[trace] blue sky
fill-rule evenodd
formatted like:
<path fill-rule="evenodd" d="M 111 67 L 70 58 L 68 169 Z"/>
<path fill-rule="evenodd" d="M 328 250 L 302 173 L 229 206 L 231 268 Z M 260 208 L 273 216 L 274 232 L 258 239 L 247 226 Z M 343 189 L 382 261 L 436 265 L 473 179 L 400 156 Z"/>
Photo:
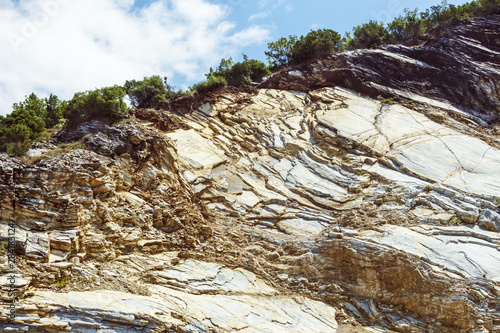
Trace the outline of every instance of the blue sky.
<path fill-rule="evenodd" d="M 418 1 L 408 0 L 353 0 L 349 1 L 339 0 L 310 0 L 306 1 L 300 0 L 264 0 L 256 1 L 230 0 L 216 2 L 229 4 L 231 10 L 230 17 L 235 20 L 240 28 L 254 24 L 265 25 L 271 32 L 272 39 L 276 40 L 281 37 L 291 35 L 306 35 L 311 29 L 326 28 L 332 29 L 343 35 L 347 31 L 351 31 L 353 26 L 373 20 L 387 22 L 404 13 L 405 8 L 424 10 L 440 3 L 442 0 L 422 0 Z M 243 50 L 251 57 L 265 59 L 264 52 L 267 45 L 252 45 Z M 451 0 L 447 3 L 456 5 L 466 3 L 467 1 L 455 1 Z"/>
<path fill-rule="evenodd" d="M 295 35 L 299 36 L 307 34 L 311 29 L 326 28 L 332 29 L 343 35 L 346 31 L 351 31 L 353 26 L 373 20 L 389 23 L 393 18 L 403 14 L 405 8 L 413 9 L 417 8 L 422 11 L 440 3 L 441 0 L 422 0 L 418 1 L 408 0 L 355 0 L 351 1 L 337 0 L 257 0 L 253 1 L 241 0 L 215 0 L 211 2 L 227 7 L 228 19 L 233 21 L 237 24 L 237 28 L 243 29 L 255 25 L 262 25 L 271 32 L 271 40 L 245 47 L 239 53 L 232 56 L 241 60 L 241 52 L 252 58 L 267 61 L 264 52 L 267 48 L 267 43 L 278 39 L 284 36 Z M 148 5 L 155 0 L 140 0 L 135 2 L 136 9 Z M 468 2 L 464 0 L 448 0 L 449 4 L 459 5 Z"/>
<path fill-rule="evenodd" d="M 169 81 L 179 88 L 184 88 L 203 79 L 209 68 L 217 66 L 221 58 L 231 57 L 240 60 L 242 52 L 253 58 L 266 61 L 264 53 L 268 43 L 288 35 L 306 35 L 311 29 L 330 28 L 342 34 L 356 25 L 372 20 L 387 21 L 403 13 L 404 8 L 423 10 L 440 2 L 429 0 L 414 1 L 406 0 L 355 0 L 348 2 L 336 0 L 254 0 L 0 0 L 0 100 L 0 115 L 11 113 L 12 103 L 21 101 L 32 92 L 44 98 L 52 92 L 63 99 L 69 99 L 77 92 L 122 83 L 130 79 L 141 79 L 145 76 L 158 75 L 169 77 Z M 467 1 L 449 0 L 453 4 L 461 4 Z"/>

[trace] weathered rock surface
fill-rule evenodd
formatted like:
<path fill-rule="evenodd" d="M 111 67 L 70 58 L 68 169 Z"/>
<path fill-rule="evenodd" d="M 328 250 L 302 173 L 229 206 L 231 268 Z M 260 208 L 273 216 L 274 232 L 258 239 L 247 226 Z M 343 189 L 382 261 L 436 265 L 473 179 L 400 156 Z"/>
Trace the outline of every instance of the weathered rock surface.
<path fill-rule="evenodd" d="M 26 304 L 21 303 L 19 308 L 25 311 L 37 308 L 36 314 L 21 315 L 16 319 L 18 325 L 29 331 L 38 328 L 77 332 L 102 331 L 128 332 L 139 329 L 143 332 L 175 331 L 196 332 L 228 332 L 236 330 L 243 332 L 281 331 L 292 332 L 300 332 L 311 330 L 318 332 L 336 332 L 335 308 L 320 302 L 297 296 L 280 296 L 278 292 L 252 273 L 241 269 L 233 270 L 213 264 L 190 260 L 172 266 L 171 262 L 173 257 L 164 256 L 142 257 L 138 256 L 118 257 L 117 262 L 129 263 L 129 269 L 137 269 L 139 273 L 147 275 L 146 280 L 156 282 L 152 285 L 146 285 L 149 295 L 144 296 L 115 291 L 102 291 L 58 293 L 51 291 L 36 291 Z M 107 275 L 120 274 L 118 269 L 114 271 L 105 271 Z M 150 267 L 153 260 L 155 268 Z"/>
<path fill-rule="evenodd" d="M 15 332 L 73 331 L 78 332 L 393 332 L 500 332 L 500 140 L 494 129 L 483 124 L 498 110 L 496 41 L 494 17 L 450 30 L 467 37 L 447 36 L 416 47 L 396 46 L 381 50 L 349 53 L 318 61 L 272 77 L 261 88 L 250 92 L 229 91 L 188 107 L 194 111 L 177 110 L 181 117 L 135 110 L 137 120 L 112 127 L 91 123 L 73 131 L 71 139 L 82 139 L 89 150 L 78 149 L 68 153 L 54 148 L 48 157 L 15 160 L 0 154 L 0 237 L 7 240 L 9 224 L 15 223 L 17 314 L 14 326 L 7 322 L 11 270 L 6 255 L 0 256 L 1 330 Z M 398 84 L 424 65 L 419 57 L 447 46 L 454 46 L 456 62 L 441 57 L 442 67 L 425 60 L 433 68 L 398 88 L 414 101 L 390 102 L 364 96 L 366 87 L 378 87 L 377 94 Z M 460 80 L 438 81 L 430 89 L 416 89 L 426 75 L 446 75 L 446 62 L 468 74 L 479 73 L 480 81 L 460 86 L 471 99 L 469 105 L 452 93 Z M 344 58 L 360 65 L 345 65 L 358 77 L 367 79 L 356 92 L 335 86 L 338 69 L 334 62 Z M 461 63 L 461 57 L 481 56 L 492 55 L 479 66 L 477 62 Z M 368 61 L 382 63 L 368 72 Z M 411 61 L 401 50 L 413 51 Z M 482 84 L 490 79 L 490 91 Z M 376 74 L 379 69 L 392 79 Z"/>
<path fill-rule="evenodd" d="M 374 97 L 380 95 L 386 97 L 393 97 L 440 105 L 452 104 L 455 112 L 462 110 L 469 112 L 487 121 L 498 121 L 498 113 L 500 106 L 500 27 L 500 15 L 493 15 L 485 18 L 476 19 L 470 23 L 461 25 L 434 36 L 428 36 L 416 41 L 414 45 L 394 45 L 375 50 L 363 50 L 343 53 L 306 64 L 287 72 L 272 77 L 260 86 L 264 88 L 275 88 L 287 90 L 308 91 L 322 87 L 337 85 Z"/>
<path fill-rule="evenodd" d="M 480 322 L 498 326 L 498 318 L 487 313 L 498 311 L 498 259 L 499 243 L 497 233 L 475 230 L 473 226 L 479 224 L 492 231 L 498 230 L 491 224 L 479 222 L 481 217 L 498 210 L 499 150 L 486 142 L 434 121 L 423 114 L 400 105 L 387 105 L 338 88 L 324 88 L 307 94 L 263 89 L 242 108 L 224 113 L 224 103 L 212 106 L 218 118 L 189 124 L 204 135 L 199 144 L 207 146 L 210 137 L 234 162 L 216 166 L 206 163 L 213 173 L 189 177 L 193 190 L 210 208 L 241 217 L 262 228 L 258 235 L 267 242 L 266 246 L 249 245 L 245 250 L 268 259 L 259 265 L 266 271 L 277 271 L 288 277 L 306 276 L 306 285 L 318 285 L 316 294 L 325 299 L 333 298 L 342 303 L 347 311 L 360 320 L 365 316 L 398 330 L 437 322 L 455 329 L 472 329 Z M 220 137 L 234 135 L 242 136 L 240 151 Z M 180 160 L 189 163 L 191 151 L 176 145 Z M 292 243 L 300 249 L 298 254 L 288 255 L 284 249 Z M 405 318 L 396 313 L 402 308 L 415 314 Z M 436 227 L 460 222 L 467 226 Z M 185 140 L 193 140 L 192 134 L 185 132 L 175 136 L 186 135 Z M 415 229 L 417 225 L 431 225 L 426 229 Z M 206 150 L 216 158 L 220 152 Z M 337 288 L 326 287 L 334 280 Z M 346 299 L 337 296 L 343 293 L 351 296 Z M 396 312 L 390 308 L 396 305 L 400 307 Z"/>

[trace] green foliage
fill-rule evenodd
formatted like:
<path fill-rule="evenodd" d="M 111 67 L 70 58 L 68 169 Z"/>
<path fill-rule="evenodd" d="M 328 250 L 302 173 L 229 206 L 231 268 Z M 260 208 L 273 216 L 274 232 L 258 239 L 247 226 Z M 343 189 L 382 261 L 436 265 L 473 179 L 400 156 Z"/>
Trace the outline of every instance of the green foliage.
<path fill-rule="evenodd" d="M 60 101 L 56 95 L 50 94 L 49 98 L 45 98 L 44 101 L 46 108 L 46 115 L 44 119 L 47 128 L 52 128 L 56 126 L 60 123 L 63 118 L 63 111 L 67 103 L 68 102 Z"/>
<path fill-rule="evenodd" d="M 474 301 L 479 302 L 481 301 L 483 297 L 482 296 L 480 293 L 474 290 L 471 290 L 470 292 L 470 296 L 472 297 Z"/>
<path fill-rule="evenodd" d="M 347 32 L 343 39 L 334 31 L 327 29 L 312 31 L 307 35 L 299 38 L 295 36 L 284 37 L 268 44 L 268 49 L 265 53 L 269 60 L 269 66 L 273 71 L 285 66 L 298 64 L 313 58 L 321 56 L 332 52 L 341 51 L 347 48 L 352 49 L 373 48 L 384 44 L 404 41 L 424 34 L 435 28 L 440 28 L 457 24 L 475 17 L 487 15 L 493 13 L 500 13 L 500 0 L 477 0 L 458 6 L 448 4 L 446 0 L 439 5 L 432 6 L 428 11 L 418 13 L 418 9 L 405 9 L 405 13 L 386 25 L 382 22 L 372 21 L 354 27 L 352 33 Z"/>
<path fill-rule="evenodd" d="M 117 121 L 122 118 L 125 117 L 128 112 L 127 107 L 123 100 L 125 93 L 121 87 L 114 85 L 116 86 L 102 88 L 91 91 L 81 92 L 74 95 L 73 99 L 69 101 L 65 107 L 64 113 L 68 120 L 68 126 L 74 127 L 84 121 L 88 121 L 92 119 L 108 119 L 113 121 Z"/>
<path fill-rule="evenodd" d="M 456 216 L 455 216 L 451 218 L 449 222 L 453 224 L 460 224 L 461 222 L 460 218 Z"/>
<path fill-rule="evenodd" d="M 494 13 L 496 14 L 500 13 L 500 0 L 478 0 L 479 6 L 483 12 L 483 15 L 488 14 Z"/>
<path fill-rule="evenodd" d="M 6 146 L 6 153 L 11 156 L 25 156 L 31 146 L 31 141 L 27 140 L 23 141 L 20 141 L 7 143 Z"/>
<path fill-rule="evenodd" d="M 175 92 L 173 87 L 169 84 L 166 77 L 162 80 L 160 76 L 156 75 L 157 76 L 146 77 L 141 81 L 131 80 L 125 82 L 124 89 L 129 98 L 133 107 L 138 108 L 154 108 L 158 107 L 163 103 L 168 101 L 168 100 L 176 97 L 178 93 Z"/>
<path fill-rule="evenodd" d="M 292 63 L 299 63 L 318 57 L 338 51 L 341 40 L 340 34 L 330 29 L 320 29 L 318 30 L 313 30 L 305 36 L 301 36 L 300 38 L 295 44 L 293 48 L 293 56 Z"/>
<path fill-rule="evenodd" d="M 85 144 L 81 141 L 73 141 L 75 142 L 67 143 L 59 143 L 57 148 L 54 149 L 49 151 L 45 152 L 45 156 L 57 157 L 60 156 L 65 155 L 77 149 L 85 149 L 87 148 Z"/>
<path fill-rule="evenodd" d="M 248 59 L 247 55 L 243 55 L 245 61 L 236 63 L 229 69 L 224 77 L 227 81 L 228 85 L 239 87 L 246 87 L 250 86 L 252 82 L 257 82 L 262 80 L 266 76 L 271 75 L 271 73 L 267 67 L 264 63 L 258 60 L 252 59 Z"/>
<path fill-rule="evenodd" d="M 342 39 L 339 33 L 330 29 L 319 29 L 317 30 L 312 30 L 305 36 L 298 38 L 295 36 L 289 36 L 289 38 L 282 38 L 277 41 L 268 44 L 268 49 L 265 53 L 270 61 L 270 68 L 275 69 L 292 64 L 296 64 L 337 51 L 341 50 L 341 41 Z"/>
<path fill-rule="evenodd" d="M 43 99 L 38 98 L 35 93 L 31 93 L 30 95 L 26 97 L 25 101 L 23 101 L 19 103 L 14 103 L 13 106 L 13 110 L 15 111 L 24 110 L 28 110 L 34 112 L 35 115 L 39 117 L 44 121 L 47 115 L 46 105 Z"/>
<path fill-rule="evenodd" d="M 63 278 L 59 280 L 57 280 L 54 282 L 56 286 L 60 287 L 61 288 L 65 287 L 67 285 L 68 279 L 66 276 L 65 278 Z"/>
<path fill-rule="evenodd" d="M 227 79 L 231 70 L 231 69 L 234 65 L 235 64 L 231 56 L 229 59 L 222 58 L 220 63 L 218 67 L 214 70 L 211 68 L 209 73 L 204 75 L 207 77 L 207 81 L 211 76 L 216 76 L 221 77 Z"/>
<path fill-rule="evenodd" d="M 391 39 L 396 42 L 408 39 L 414 37 L 422 35 L 426 30 L 429 24 L 428 19 L 426 19 L 427 15 L 424 13 L 418 14 L 418 9 L 411 11 L 409 9 L 405 9 L 405 13 L 406 15 L 395 18 L 392 22 L 388 24 L 388 30 L 391 35 Z"/>
<path fill-rule="evenodd" d="M 0 244 L 0 251 L 3 252 L 8 252 L 9 242 L 7 241 L 2 241 Z"/>
<path fill-rule="evenodd" d="M 281 67 L 286 66 L 292 62 L 293 58 L 293 50 L 297 40 L 297 36 L 290 36 L 287 38 L 283 37 L 278 40 L 274 42 L 268 43 L 268 49 L 265 53 L 269 60 L 270 65 L 269 67 L 273 70 L 277 69 Z"/>
<path fill-rule="evenodd" d="M 474 17 L 487 15 L 500 12 L 500 0 L 478 0 L 456 6 L 448 4 L 446 0 L 439 5 L 433 6 L 424 12 L 418 13 L 417 9 L 413 10 L 405 9 L 405 15 L 395 18 L 392 22 L 388 24 L 388 29 L 392 42 L 398 42 L 422 35 L 431 30 L 437 28 L 441 28 L 458 24 L 461 22 L 469 20 Z"/>
<path fill-rule="evenodd" d="M 23 101 L 18 103 L 14 103 L 13 107 L 13 111 L 17 111 L 22 110 L 32 111 L 36 116 L 42 119 L 46 128 L 51 128 L 57 125 L 62 118 L 63 106 L 64 102 L 60 101 L 57 96 L 52 94 L 48 98 L 40 99 L 36 94 L 32 93 Z"/>
<path fill-rule="evenodd" d="M 0 151 L 6 152 L 10 155 L 21 156 L 25 154 L 29 148 L 32 141 L 41 136 L 45 129 L 45 125 L 43 119 L 37 115 L 33 109 L 24 109 L 21 104 L 15 104 L 15 110 L 10 114 L 5 117 L 0 116 Z"/>
<path fill-rule="evenodd" d="M 393 104 L 394 102 L 394 98 L 386 98 L 388 99 L 384 99 L 380 102 L 382 103 L 387 104 Z"/>
<path fill-rule="evenodd" d="M 433 188 L 430 184 L 428 185 L 426 185 L 426 187 L 424 189 L 425 192 L 430 192 L 434 189 Z"/>
<path fill-rule="evenodd" d="M 251 86 L 252 82 L 257 82 L 262 80 L 266 76 L 271 75 L 270 71 L 264 63 L 258 60 L 250 59 L 245 55 L 243 55 L 244 61 L 235 63 L 232 58 L 226 59 L 222 59 L 218 67 L 214 70 L 210 67 L 210 72 L 206 75 L 207 81 L 198 83 L 190 88 L 201 94 L 227 85 L 244 88 Z"/>
<path fill-rule="evenodd" d="M 220 76 L 213 75 L 215 76 L 211 76 L 206 80 L 208 81 L 198 83 L 189 88 L 191 89 L 189 90 L 195 91 L 200 94 L 201 94 L 218 89 L 227 85 L 227 83 L 226 79 Z"/>
<path fill-rule="evenodd" d="M 383 23 L 375 21 L 370 20 L 369 23 L 365 23 L 357 26 L 353 28 L 353 37 L 347 41 L 349 49 L 371 48 L 382 45 L 384 43 L 389 39 L 389 33 Z"/>

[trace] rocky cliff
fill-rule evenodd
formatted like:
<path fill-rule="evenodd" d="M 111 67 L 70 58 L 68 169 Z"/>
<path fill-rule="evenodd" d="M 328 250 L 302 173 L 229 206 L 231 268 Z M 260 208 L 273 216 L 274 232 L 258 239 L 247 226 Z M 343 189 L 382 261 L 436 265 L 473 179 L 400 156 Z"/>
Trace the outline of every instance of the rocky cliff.
<path fill-rule="evenodd" d="M 82 144 L 58 148 L 48 145 L 37 150 L 43 157 L 15 159 L 0 155 L 0 235 L 7 241 L 10 229 L 15 225 L 15 238 L 16 270 L 9 268 L 6 243 L 2 243 L 1 271 L 2 331 L 15 332 L 392 332 L 500 332 L 500 140 L 498 127 L 500 62 L 499 16 L 491 16 L 447 31 L 440 37 L 430 37 L 421 44 L 345 53 L 318 60 L 275 75 L 252 91 L 228 90 L 171 104 L 170 112 L 134 111 L 135 117 L 113 126 L 90 121 L 71 133 L 58 133 L 58 142 L 80 140 Z M 14 322 L 9 324 L 10 286 L 14 280 L 16 293 Z"/>

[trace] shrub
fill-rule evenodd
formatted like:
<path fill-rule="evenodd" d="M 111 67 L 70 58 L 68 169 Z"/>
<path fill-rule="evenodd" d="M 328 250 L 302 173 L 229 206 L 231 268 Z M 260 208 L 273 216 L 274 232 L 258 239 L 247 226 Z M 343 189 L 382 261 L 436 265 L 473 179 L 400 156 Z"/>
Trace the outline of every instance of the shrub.
<path fill-rule="evenodd" d="M 205 82 L 201 82 L 190 87 L 190 90 L 196 91 L 197 93 L 201 94 L 218 89 L 227 85 L 227 83 L 226 79 L 220 76 L 210 76 Z"/>
<path fill-rule="evenodd" d="M 13 103 L 13 111 L 27 110 L 34 113 L 37 117 L 41 118 L 44 122 L 47 117 L 47 113 L 46 104 L 42 99 L 38 98 L 36 94 L 32 93 L 23 101 L 18 103 Z"/>
<path fill-rule="evenodd" d="M 40 137 L 45 129 L 44 122 L 33 110 L 29 110 L 18 108 L 10 114 L 5 117 L 0 116 L 0 150 L 8 153 L 9 155 L 22 156 L 26 153 L 30 146 L 32 141 Z"/>
<path fill-rule="evenodd" d="M 63 112 L 66 102 L 60 101 L 56 95 L 50 94 L 49 98 L 45 98 L 44 100 L 46 107 L 46 116 L 44 120 L 47 128 L 51 128 L 55 127 L 60 123 L 63 118 Z"/>
<path fill-rule="evenodd" d="M 274 69 L 292 64 L 296 64 L 337 51 L 341 49 L 341 38 L 340 34 L 330 29 L 320 29 L 316 30 L 312 30 L 305 36 L 298 38 L 295 36 L 289 36 L 289 38 L 282 38 L 277 41 L 268 44 L 268 49 L 265 53 L 270 61 L 270 67 Z"/>
<path fill-rule="evenodd" d="M 391 35 L 391 39 L 396 42 L 408 39 L 414 37 L 422 35 L 427 29 L 427 26 L 431 23 L 425 19 L 426 15 L 425 13 L 418 14 L 418 10 L 416 9 L 412 11 L 405 9 L 405 16 L 400 16 L 396 18 L 390 23 L 388 25 L 388 30 Z"/>
<path fill-rule="evenodd" d="M 63 278 L 59 280 L 57 280 L 54 282 L 56 286 L 60 287 L 61 288 L 65 287 L 67 284 L 68 278 L 66 277 L 64 278 Z"/>
<path fill-rule="evenodd" d="M 340 34 L 330 29 L 321 29 L 317 30 L 313 30 L 305 36 L 302 36 L 298 39 L 293 48 L 292 63 L 296 64 L 334 52 L 339 50 L 339 46 L 341 39 Z"/>
<path fill-rule="evenodd" d="M 117 86 L 113 86 L 75 94 L 72 100 L 69 101 L 65 107 L 64 113 L 68 119 L 68 126 L 72 127 L 76 126 L 82 122 L 94 119 L 108 119 L 112 121 L 117 121 L 126 116 L 128 110 L 126 105 L 123 100 L 125 93 L 121 87 Z"/>
<path fill-rule="evenodd" d="M 44 156 L 56 157 L 64 155 L 69 153 L 77 149 L 85 149 L 87 148 L 85 144 L 81 141 L 75 141 L 68 144 L 64 143 L 59 143 L 57 148 L 54 149 L 49 151 L 45 152 Z"/>
<path fill-rule="evenodd" d="M 365 23 L 357 26 L 353 28 L 353 38 L 350 38 L 347 43 L 349 48 L 352 49 L 370 48 L 381 45 L 387 41 L 389 37 L 389 33 L 385 27 L 383 23 L 375 21 L 370 20 L 369 23 Z"/>
<path fill-rule="evenodd" d="M 232 58 L 226 59 L 222 59 L 220 64 L 214 71 L 211 67 L 209 74 L 205 74 L 207 78 L 206 85 L 202 82 L 192 87 L 199 93 L 203 91 L 213 90 L 224 85 L 229 85 L 242 88 L 250 86 L 252 82 L 256 82 L 261 80 L 264 77 L 272 74 L 264 63 L 258 60 L 250 59 L 245 55 L 243 55 L 244 61 L 235 63 Z"/>
<path fill-rule="evenodd" d="M 57 125 L 62 117 L 63 108 L 64 102 L 60 101 L 57 96 L 52 94 L 47 98 L 42 99 L 37 97 L 37 94 L 31 93 L 25 100 L 18 103 L 14 103 L 13 107 L 13 111 L 26 110 L 34 113 L 38 117 L 42 119 L 46 128 L 51 128 Z"/>
<path fill-rule="evenodd" d="M 270 68 L 274 70 L 287 65 L 290 64 L 293 59 L 293 49 L 297 41 L 297 36 L 290 36 L 287 38 L 283 37 L 278 40 L 274 42 L 268 43 L 268 51 L 265 52 L 265 54 L 269 60 Z"/>
<path fill-rule="evenodd" d="M 163 81 L 160 76 L 156 75 L 157 76 L 146 77 L 141 81 L 131 80 L 125 82 L 124 89 L 129 98 L 133 107 L 138 108 L 154 108 L 159 107 L 162 103 L 166 102 L 170 99 L 176 97 L 177 95 L 173 88 L 167 81 L 166 76 Z"/>
<path fill-rule="evenodd" d="M 233 86 L 240 87 L 246 87 L 250 86 L 252 82 L 257 82 L 262 80 L 266 76 L 271 75 L 271 73 L 265 64 L 258 60 L 250 59 L 244 54 L 244 61 L 234 64 L 227 73 L 225 77 L 228 84 Z"/>
<path fill-rule="evenodd" d="M 27 140 L 22 142 L 21 141 L 8 143 L 7 146 L 6 153 L 11 156 L 25 156 L 31 146 L 31 141 Z"/>
<path fill-rule="evenodd" d="M 1 241 L 0 246 L 0 252 L 8 252 L 9 244 L 9 242 L 7 241 Z"/>

